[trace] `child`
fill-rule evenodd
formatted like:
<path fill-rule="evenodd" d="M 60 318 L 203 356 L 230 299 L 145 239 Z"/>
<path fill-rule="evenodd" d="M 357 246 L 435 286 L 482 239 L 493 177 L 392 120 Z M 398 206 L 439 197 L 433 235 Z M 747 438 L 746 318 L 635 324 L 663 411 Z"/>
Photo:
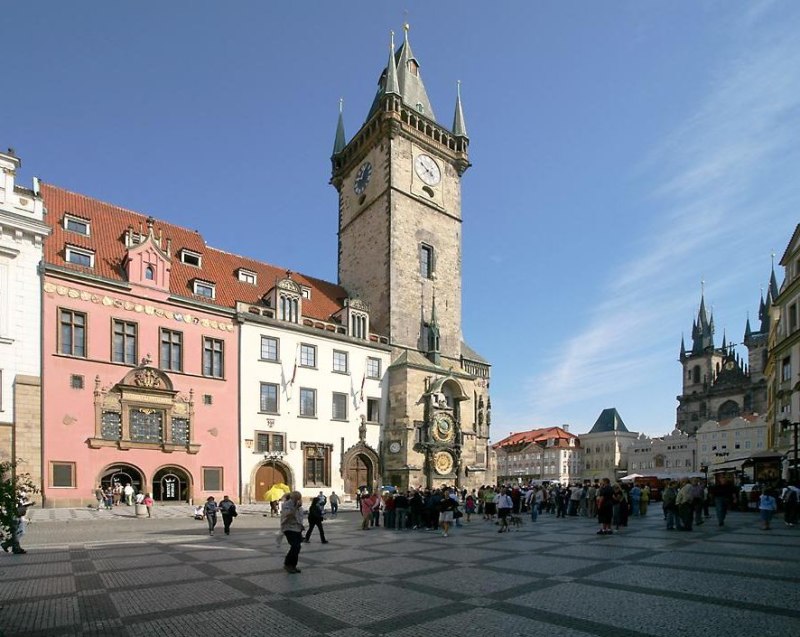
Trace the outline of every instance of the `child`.
<path fill-rule="evenodd" d="M 770 530 L 770 524 L 772 517 L 777 509 L 777 503 L 771 491 L 766 491 L 760 496 L 759 507 L 761 523 L 761 530 Z"/>

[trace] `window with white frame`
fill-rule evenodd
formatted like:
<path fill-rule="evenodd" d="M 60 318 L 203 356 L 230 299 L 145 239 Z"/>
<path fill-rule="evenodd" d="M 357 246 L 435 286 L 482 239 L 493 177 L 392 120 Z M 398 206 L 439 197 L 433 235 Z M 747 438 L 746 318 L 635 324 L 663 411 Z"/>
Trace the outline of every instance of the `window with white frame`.
<path fill-rule="evenodd" d="M 373 379 L 380 379 L 381 375 L 381 360 L 377 358 L 368 357 L 366 367 L 366 374 L 368 378 Z"/>
<path fill-rule="evenodd" d="M 300 349 L 300 365 L 304 367 L 309 367 L 316 368 L 316 356 L 317 350 L 316 346 L 307 344 L 301 344 Z"/>
<path fill-rule="evenodd" d="M 198 253 L 185 249 L 181 249 L 179 254 L 181 262 L 185 264 L 200 268 L 202 265 L 202 255 Z"/>
<path fill-rule="evenodd" d="M 203 375 L 208 377 L 221 378 L 224 376 L 224 345 L 222 340 L 207 337 L 203 337 Z"/>
<path fill-rule="evenodd" d="M 335 350 L 333 352 L 333 371 L 339 373 L 348 373 L 348 356 L 347 352 Z"/>
<path fill-rule="evenodd" d="M 206 298 L 213 299 L 215 298 L 215 284 L 208 282 L 196 279 L 194 282 L 193 292 L 197 295 L 202 296 Z"/>
<path fill-rule="evenodd" d="M 370 422 L 376 423 L 380 421 L 380 400 L 376 398 L 367 398 L 367 421 Z"/>
<path fill-rule="evenodd" d="M 274 337 L 266 336 L 261 336 L 261 360 L 276 362 L 279 360 L 279 339 Z"/>
<path fill-rule="evenodd" d="M 64 229 L 84 236 L 90 236 L 90 221 L 69 215 L 65 215 L 64 220 Z"/>
<path fill-rule="evenodd" d="M 251 271 L 239 268 L 238 273 L 238 280 L 252 285 L 257 285 L 257 274 Z"/>
<path fill-rule="evenodd" d="M 263 453 L 272 452 L 281 453 L 285 452 L 285 433 L 280 433 L 257 431 L 255 434 L 255 448 L 254 453 Z"/>
<path fill-rule="evenodd" d="M 310 300 L 311 298 L 311 288 L 310 288 L 303 286 L 301 289 L 301 296 L 305 299 Z"/>
<path fill-rule="evenodd" d="M 65 256 L 65 260 L 69 263 L 86 267 L 93 267 L 94 263 L 94 252 L 90 250 L 82 249 L 70 246 L 66 248 Z"/>

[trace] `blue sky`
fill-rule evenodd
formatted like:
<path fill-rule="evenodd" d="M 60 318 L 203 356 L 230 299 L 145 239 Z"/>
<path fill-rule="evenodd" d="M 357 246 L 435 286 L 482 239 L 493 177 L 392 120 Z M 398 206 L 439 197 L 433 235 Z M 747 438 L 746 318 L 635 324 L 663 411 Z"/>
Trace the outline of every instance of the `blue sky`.
<path fill-rule="evenodd" d="M 512 431 L 568 423 L 576 434 L 588 430 L 604 407 L 616 407 L 630 429 L 656 435 L 672 430 L 682 373 L 677 358 L 682 332 L 689 335 L 704 279 L 707 304 L 713 308 L 719 344 L 724 328 L 730 340 L 741 341 L 747 315 L 755 322 L 760 291 L 767 284 L 773 249 L 780 256 L 798 220 L 800 197 L 800 3 L 677 0 L 672 2 L 292 2 L 9 2 L 0 8 L 7 65 L 0 108 L 0 146 L 13 146 L 23 160 L 22 181 L 36 175 L 51 183 L 199 230 L 211 245 L 335 282 L 337 194 L 328 181 L 339 97 L 343 98 L 348 139 L 364 121 L 386 58 L 390 29 L 400 34 L 407 9 L 412 45 L 439 122 L 451 126 L 457 79 L 461 81 L 472 166 L 463 179 L 464 255 L 464 332 L 467 341 L 492 362 L 493 441 Z"/>

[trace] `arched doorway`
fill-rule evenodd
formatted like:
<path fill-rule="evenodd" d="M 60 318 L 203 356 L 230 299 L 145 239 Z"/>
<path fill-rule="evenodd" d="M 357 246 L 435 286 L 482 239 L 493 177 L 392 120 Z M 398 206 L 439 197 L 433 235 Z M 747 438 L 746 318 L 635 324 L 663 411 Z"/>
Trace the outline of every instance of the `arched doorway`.
<path fill-rule="evenodd" d="M 346 467 L 345 474 L 345 491 L 355 500 L 357 492 L 360 487 L 365 486 L 371 490 L 373 487 L 373 479 L 372 462 L 363 454 L 359 453 L 351 457 Z"/>
<path fill-rule="evenodd" d="M 132 485 L 134 492 L 145 491 L 146 484 L 142 474 L 138 469 L 130 465 L 124 464 L 118 464 L 107 468 L 103 472 L 99 481 L 104 489 L 118 485 L 123 487 L 128 484 Z"/>
<path fill-rule="evenodd" d="M 253 495 L 256 502 L 264 502 L 267 491 L 275 484 L 282 483 L 292 487 L 288 471 L 282 463 L 270 461 L 257 468 L 254 484 L 254 491 Z"/>
<path fill-rule="evenodd" d="M 174 466 L 160 468 L 154 475 L 153 480 L 152 496 L 155 501 L 163 503 L 183 503 L 188 502 L 191 496 L 191 482 L 188 473 L 181 468 Z"/>

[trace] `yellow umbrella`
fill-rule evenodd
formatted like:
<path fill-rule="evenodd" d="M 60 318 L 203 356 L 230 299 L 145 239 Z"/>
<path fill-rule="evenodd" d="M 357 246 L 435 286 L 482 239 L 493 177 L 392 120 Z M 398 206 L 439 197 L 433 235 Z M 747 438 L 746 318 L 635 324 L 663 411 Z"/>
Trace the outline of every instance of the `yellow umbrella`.
<path fill-rule="evenodd" d="M 291 491 L 290 487 L 284 483 L 277 483 L 272 486 L 272 488 L 277 488 L 282 490 L 287 493 Z"/>
<path fill-rule="evenodd" d="M 273 485 L 265 494 L 264 498 L 266 502 L 278 501 L 278 500 L 282 499 L 286 492 L 288 492 L 288 489 L 285 490 L 281 488 L 281 485 Z"/>

